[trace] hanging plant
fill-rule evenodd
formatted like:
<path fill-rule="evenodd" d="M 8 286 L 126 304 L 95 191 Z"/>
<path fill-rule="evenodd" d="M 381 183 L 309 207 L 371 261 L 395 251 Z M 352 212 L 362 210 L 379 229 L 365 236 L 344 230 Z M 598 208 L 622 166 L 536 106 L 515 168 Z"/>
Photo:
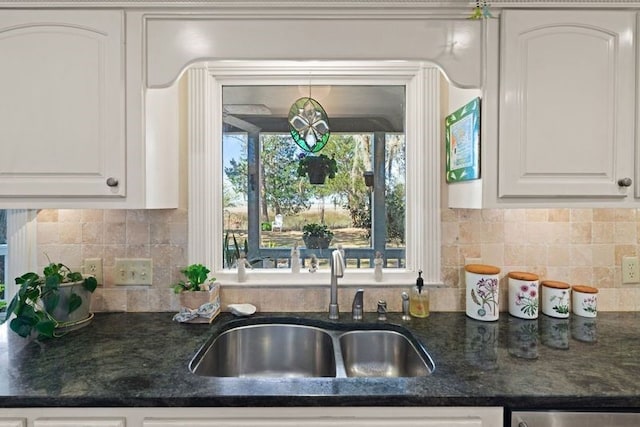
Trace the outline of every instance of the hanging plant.
<path fill-rule="evenodd" d="M 297 169 L 298 176 L 308 176 L 310 184 L 324 184 L 327 177 L 333 180 L 338 170 L 337 163 L 334 157 L 329 158 L 329 157 L 323 154 L 316 156 L 306 155 L 302 152 L 299 156 L 298 168 Z"/>

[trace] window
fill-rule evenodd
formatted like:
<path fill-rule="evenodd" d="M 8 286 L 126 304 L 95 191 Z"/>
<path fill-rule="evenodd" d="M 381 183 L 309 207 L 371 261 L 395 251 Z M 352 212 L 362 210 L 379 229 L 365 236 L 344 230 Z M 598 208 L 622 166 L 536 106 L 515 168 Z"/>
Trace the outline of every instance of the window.
<path fill-rule="evenodd" d="M 295 277 L 284 268 L 288 258 L 289 246 L 275 247 L 263 237 L 277 235 L 280 229 L 275 217 L 277 208 L 259 206 L 269 195 L 250 201 L 249 191 L 260 192 L 258 180 L 241 183 L 238 188 L 248 188 L 246 195 L 233 189 L 225 170 L 233 156 L 226 155 L 234 144 L 238 157 L 246 145 L 247 166 L 246 177 L 259 176 L 258 161 L 248 162 L 252 156 L 266 156 L 274 152 L 263 148 L 288 137 L 281 127 L 275 129 L 256 113 L 253 118 L 227 106 L 232 105 L 255 105 L 256 101 L 239 99 L 226 103 L 225 88 L 266 87 L 284 87 L 307 93 L 311 86 L 313 98 L 322 98 L 312 91 L 320 87 L 340 88 L 351 87 L 397 88 L 404 103 L 403 127 L 399 130 L 339 128 L 333 137 L 354 144 L 378 139 L 376 146 L 384 148 L 381 158 L 387 157 L 391 138 L 404 143 L 404 156 L 396 155 L 398 159 L 403 158 L 404 180 L 396 181 L 405 185 L 404 253 L 396 265 L 388 265 L 384 276 L 386 282 L 401 285 L 413 283 L 418 269 L 424 270 L 425 283 L 440 283 L 439 165 L 440 145 L 439 91 L 440 71 L 430 64 L 409 62 L 293 62 L 225 61 L 194 66 L 188 71 L 189 111 L 189 262 L 202 262 L 214 266 L 216 277 L 224 284 L 237 283 L 235 271 L 226 267 L 226 254 L 232 234 L 227 233 L 230 229 L 246 227 L 247 251 L 255 250 L 261 261 L 266 260 L 269 267 L 254 270 L 249 281 L 261 285 L 277 284 L 328 283 L 327 271 Z M 372 271 L 368 268 L 370 255 L 377 246 L 369 241 L 367 256 L 362 258 L 360 269 L 351 269 L 341 282 L 347 284 L 364 284 L 372 282 Z M 258 205 L 253 209 L 254 221 L 243 220 L 230 214 L 234 198 Z M 283 257 L 259 252 L 267 249 L 284 251 Z M 238 250 L 245 250 L 243 237 L 235 234 Z M 325 211 L 333 206 L 333 199 L 325 196 Z M 371 162 L 375 161 L 375 150 L 366 150 Z M 375 234 L 375 213 L 369 233 Z M 391 251 L 385 235 L 383 250 Z M 332 119 L 332 108 L 323 104 Z M 287 217 L 285 213 L 283 230 L 287 230 Z M 322 198 L 319 193 L 314 198 L 314 203 Z M 385 234 L 389 234 L 387 222 L 385 218 Z M 257 244 L 249 245 L 250 239 L 256 239 Z M 376 211 L 374 206 L 362 212 Z M 230 145 L 225 149 L 225 138 Z M 372 168 L 377 172 L 385 168 Z"/>
<path fill-rule="evenodd" d="M 405 116 L 405 85 L 320 86 L 222 86 L 223 193 L 225 242 L 222 267 L 232 267 L 241 252 L 245 252 L 254 268 L 289 268 L 292 247 L 300 247 L 303 268 L 312 256 L 318 258 L 320 268 L 328 266 L 329 252 L 339 244 L 344 248 L 349 268 L 372 268 L 375 256 L 382 256 L 385 268 L 404 268 L 405 264 Z M 331 136 L 325 146 L 317 152 L 309 153 L 297 144 L 289 131 L 287 116 L 294 101 L 308 98 L 310 94 L 327 113 Z M 336 168 L 328 177 L 323 174 L 316 180 L 312 163 L 323 159 L 326 165 L 336 164 Z M 305 236 L 304 231 L 326 226 L 328 237 Z"/>
<path fill-rule="evenodd" d="M 5 290 L 5 285 L 7 282 L 7 270 L 6 266 L 7 262 L 7 233 L 6 210 L 0 210 L 0 319 L 4 318 L 4 312 L 7 306 Z"/>

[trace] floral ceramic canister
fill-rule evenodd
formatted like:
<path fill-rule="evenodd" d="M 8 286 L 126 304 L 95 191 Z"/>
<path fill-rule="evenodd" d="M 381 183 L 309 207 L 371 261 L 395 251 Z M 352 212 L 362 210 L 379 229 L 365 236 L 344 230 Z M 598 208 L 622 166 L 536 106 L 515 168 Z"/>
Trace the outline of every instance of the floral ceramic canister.
<path fill-rule="evenodd" d="M 498 287 L 500 268 L 495 266 L 479 264 L 467 264 L 465 268 L 466 294 L 466 315 L 474 319 L 485 321 L 493 321 L 498 320 L 499 312 L 499 285 Z"/>
<path fill-rule="evenodd" d="M 551 280 L 544 280 L 541 284 L 542 313 L 549 316 L 559 318 L 568 318 L 570 310 L 570 285 L 564 282 Z"/>
<path fill-rule="evenodd" d="M 572 308 L 574 315 L 593 318 L 597 316 L 597 299 L 598 289 L 594 287 L 582 285 L 574 285 L 572 288 Z"/>
<path fill-rule="evenodd" d="M 508 273 L 508 280 L 509 286 L 508 290 L 509 300 L 508 307 L 510 315 L 524 319 L 537 319 L 538 315 L 539 285 L 539 279 L 538 275 L 531 273 L 514 271 Z"/>

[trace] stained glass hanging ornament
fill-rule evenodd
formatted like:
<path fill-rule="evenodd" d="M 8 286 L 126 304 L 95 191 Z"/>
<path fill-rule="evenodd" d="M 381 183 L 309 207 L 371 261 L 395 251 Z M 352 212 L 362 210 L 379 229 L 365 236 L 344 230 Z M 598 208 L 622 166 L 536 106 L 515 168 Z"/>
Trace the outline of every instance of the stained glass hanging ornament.
<path fill-rule="evenodd" d="M 326 113 L 322 106 L 315 100 L 310 97 L 300 98 L 294 102 L 290 109 L 288 118 L 290 133 L 297 144 L 301 149 L 307 152 L 314 153 L 318 152 L 327 144 L 330 134 L 329 121 Z"/>

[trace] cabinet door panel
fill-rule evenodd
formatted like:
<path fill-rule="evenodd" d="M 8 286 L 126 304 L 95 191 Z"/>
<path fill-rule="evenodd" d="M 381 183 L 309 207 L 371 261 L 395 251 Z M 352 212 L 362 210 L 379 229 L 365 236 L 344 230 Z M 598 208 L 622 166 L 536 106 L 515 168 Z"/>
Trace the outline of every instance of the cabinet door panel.
<path fill-rule="evenodd" d="M 499 159 L 499 197 L 588 197 L 625 198 L 628 189 L 618 186 L 618 179 L 632 176 L 633 164 L 635 61 L 633 42 L 635 19 L 632 13 L 620 12 L 507 11 L 502 15 L 501 90 Z"/>
<path fill-rule="evenodd" d="M 20 419 L 14 418 L 16 419 L 0 419 L 0 427 L 26 427 L 26 420 L 24 419 Z"/>
<path fill-rule="evenodd" d="M 34 420 L 34 427 L 125 427 L 126 423 L 125 418 L 80 418 L 75 417 L 71 418 L 43 418 Z"/>
<path fill-rule="evenodd" d="M 237 418 L 229 419 L 196 419 L 192 418 L 174 419 L 145 419 L 142 427 L 182 427 L 186 426 L 193 427 L 297 427 L 301 426 L 310 427 L 331 427 L 335 426 L 354 427 L 386 427 L 391 425 L 401 427 L 483 427 L 482 419 L 478 417 L 461 418 L 455 417 L 420 417 L 414 418 L 404 417 L 399 414 L 392 418 L 378 418 L 374 419 L 365 417 L 360 418 L 350 417 L 294 418 L 248 419 Z"/>
<path fill-rule="evenodd" d="M 0 68 L 0 142 L 2 149 L 0 156 L 0 196 L 124 196 L 125 168 L 123 46 L 122 30 L 123 20 L 122 12 L 106 11 L 4 11 L 0 16 L 0 56 L 4 65 Z M 105 183 L 110 176 L 119 180 L 119 186 L 109 186 Z"/>

